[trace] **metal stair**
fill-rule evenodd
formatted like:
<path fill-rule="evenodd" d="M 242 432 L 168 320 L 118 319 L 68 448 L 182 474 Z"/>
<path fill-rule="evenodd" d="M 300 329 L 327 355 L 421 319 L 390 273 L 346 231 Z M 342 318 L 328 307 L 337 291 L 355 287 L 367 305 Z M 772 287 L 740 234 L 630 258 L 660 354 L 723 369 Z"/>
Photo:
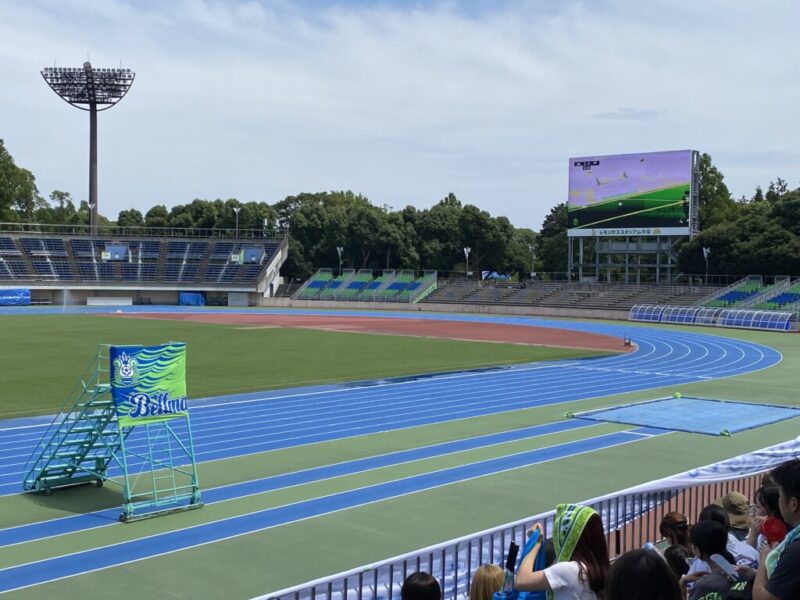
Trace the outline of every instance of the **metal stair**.
<path fill-rule="evenodd" d="M 93 482 L 99 487 L 103 485 L 110 461 L 119 450 L 122 442 L 122 434 L 116 423 L 117 419 L 109 383 L 100 380 L 107 377 L 107 370 L 103 370 L 103 360 L 109 360 L 101 348 L 93 364 L 94 368 L 88 384 L 81 379 L 78 396 L 67 410 L 63 410 L 57 415 L 28 461 L 24 470 L 23 489 L 27 491 L 42 491 L 47 495 L 51 494 L 53 488 L 69 485 Z"/>
<path fill-rule="evenodd" d="M 149 387 L 140 388 L 137 382 L 126 384 L 124 375 L 117 373 L 115 383 L 111 384 L 112 366 L 110 355 L 116 356 L 114 363 L 120 369 L 120 355 L 127 360 L 126 352 L 142 354 L 143 381 L 155 380 L 155 384 L 141 385 L 159 385 L 160 369 L 171 360 L 176 361 L 175 375 L 181 380 L 185 379 L 185 344 L 172 342 L 153 347 L 101 345 L 95 358 L 64 406 L 43 435 L 40 442 L 29 458 L 23 471 L 23 490 L 52 494 L 54 488 L 91 483 L 101 488 L 106 481 L 122 489 L 123 502 L 119 519 L 124 522 L 203 507 L 196 471 L 196 463 L 187 408 L 172 417 L 132 422 L 127 408 L 120 413 L 120 388 L 135 393 L 147 396 L 155 391 Z M 178 388 L 181 400 L 185 403 L 185 380 Z M 172 423 L 182 422 L 183 427 L 174 429 Z M 109 477 L 109 469 L 114 466 L 114 477 Z M 136 430 L 140 435 L 128 438 Z"/>

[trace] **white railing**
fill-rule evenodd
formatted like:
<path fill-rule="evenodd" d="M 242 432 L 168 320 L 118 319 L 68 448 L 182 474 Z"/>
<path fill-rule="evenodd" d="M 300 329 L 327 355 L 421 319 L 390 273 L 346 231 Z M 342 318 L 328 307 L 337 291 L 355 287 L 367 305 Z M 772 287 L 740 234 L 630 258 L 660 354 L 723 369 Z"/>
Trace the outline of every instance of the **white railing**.
<path fill-rule="evenodd" d="M 546 533 L 552 526 L 553 510 L 497 527 L 432 546 L 260 596 L 257 600 L 394 600 L 400 597 L 400 586 L 409 574 L 422 570 L 433 574 L 442 586 L 444 600 L 462 600 L 467 597 L 472 575 L 481 564 L 501 563 L 510 540 L 523 545 L 526 530 L 535 522 L 543 522 Z M 606 534 L 610 556 L 614 557 L 660 538 L 658 527 L 660 520 L 668 511 L 679 511 L 692 519 L 706 506 L 730 491 L 739 491 L 751 499 L 759 486 L 763 473 L 786 460 L 800 456 L 800 438 L 785 443 L 616 493 L 582 502 L 595 508 L 601 516 Z"/>

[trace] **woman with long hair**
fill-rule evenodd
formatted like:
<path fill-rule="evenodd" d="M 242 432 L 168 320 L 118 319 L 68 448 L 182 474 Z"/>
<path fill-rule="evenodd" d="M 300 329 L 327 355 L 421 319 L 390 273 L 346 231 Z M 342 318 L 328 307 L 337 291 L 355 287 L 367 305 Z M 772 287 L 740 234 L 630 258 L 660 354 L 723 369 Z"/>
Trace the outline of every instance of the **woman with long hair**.
<path fill-rule="evenodd" d="M 501 589 L 504 578 L 504 570 L 497 565 L 491 564 L 484 564 L 477 569 L 471 583 L 469 593 L 469 600 L 492 600 L 493 594 Z"/>
<path fill-rule="evenodd" d="M 521 591 L 547 591 L 548 600 L 597 600 L 602 599 L 609 568 L 609 555 L 601 519 L 594 509 L 574 504 L 562 504 L 557 506 L 553 530 L 554 547 L 556 555 L 555 563 L 541 571 L 534 571 L 533 567 L 536 557 L 542 548 L 543 526 L 538 522 L 527 534 L 539 531 L 539 541 L 523 560 L 516 574 L 516 588 Z"/>
<path fill-rule="evenodd" d="M 767 543 L 766 537 L 761 534 L 761 527 L 764 521 L 768 518 L 776 518 L 783 522 L 788 531 L 792 529 L 783 519 L 780 509 L 779 502 L 779 488 L 775 485 L 767 485 L 759 488 L 756 492 L 754 498 L 754 516 L 750 530 L 746 539 L 747 543 L 754 547 L 760 553 Z"/>

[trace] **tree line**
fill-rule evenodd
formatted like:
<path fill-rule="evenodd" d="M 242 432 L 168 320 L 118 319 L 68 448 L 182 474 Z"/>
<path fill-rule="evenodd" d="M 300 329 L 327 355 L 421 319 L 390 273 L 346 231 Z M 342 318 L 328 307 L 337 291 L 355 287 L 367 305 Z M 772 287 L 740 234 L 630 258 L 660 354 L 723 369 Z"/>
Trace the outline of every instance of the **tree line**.
<path fill-rule="evenodd" d="M 286 277 L 305 278 L 319 267 L 338 268 L 340 247 L 343 268 L 438 270 L 455 272 L 491 270 L 525 278 L 530 271 L 564 273 L 567 268 L 567 203 L 556 204 L 546 217 L 539 232 L 514 226 L 505 216 L 494 216 L 472 204 L 463 204 L 452 192 L 429 209 L 420 210 L 410 205 L 399 210 L 372 204 L 367 197 L 348 191 L 312 193 L 302 193 L 273 203 L 196 199 L 187 204 L 173 206 L 155 205 L 144 213 L 134 208 L 121 211 L 115 221 L 99 215 L 99 224 L 121 228 L 158 227 L 233 230 L 237 226 L 242 230 L 281 230 L 289 232 L 289 257 L 282 270 Z M 780 177 L 766 188 L 757 188 L 751 197 L 733 198 L 708 153 L 700 158 L 701 178 L 699 205 L 700 234 L 680 245 L 678 260 L 683 273 L 702 273 L 705 268 L 702 247 L 710 248 L 709 272 L 730 275 L 761 275 L 800 274 L 800 187 L 793 189 Z M 0 139 L 0 221 L 77 225 L 89 223 L 89 208 L 86 201 L 75 202 L 69 193 L 55 189 L 46 200 L 39 194 L 32 172 L 16 165 Z M 465 259 L 464 248 L 470 248 L 468 266 Z"/>

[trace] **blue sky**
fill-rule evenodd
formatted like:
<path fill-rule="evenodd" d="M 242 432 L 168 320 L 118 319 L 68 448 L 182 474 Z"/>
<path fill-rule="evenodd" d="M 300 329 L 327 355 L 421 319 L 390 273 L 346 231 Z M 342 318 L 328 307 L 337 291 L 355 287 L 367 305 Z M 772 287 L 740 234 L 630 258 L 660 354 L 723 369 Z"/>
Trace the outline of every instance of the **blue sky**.
<path fill-rule="evenodd" d="M 44 66 L 78 66 L 89 56 L 96 67 L 125 65 L 138 73 L 132 90 L 120 105 L 100 116 L 100 208 L 111 219 L 122 209 L 186 203 L 197 197 L 275 202 L 297 192 L 348 189 L 367 195 L 375 205 L 428 207 L 450 192 L 496 215 L 507 215 L 515 225 L 537 229 L 550 208 L 567 197 L 567 160 L 571 156 L 692 148 L 710 153 L 737 198 L 779 176 L 798 186 L 800 82 L 796 75 L 800 54 L 795 29 L 800 19 L 800 4 L 793 1 L 704 0 L 600 1 L 405 2 L 252 0 L 102 1 L 77 0 L 0 2 L 0 135 L 19 164 L 33 171 L 43 195 L 60 188 L 83 200 L 87 194 L 88 117 L 62 102 L 47 87 L 38 73 Z"/>

